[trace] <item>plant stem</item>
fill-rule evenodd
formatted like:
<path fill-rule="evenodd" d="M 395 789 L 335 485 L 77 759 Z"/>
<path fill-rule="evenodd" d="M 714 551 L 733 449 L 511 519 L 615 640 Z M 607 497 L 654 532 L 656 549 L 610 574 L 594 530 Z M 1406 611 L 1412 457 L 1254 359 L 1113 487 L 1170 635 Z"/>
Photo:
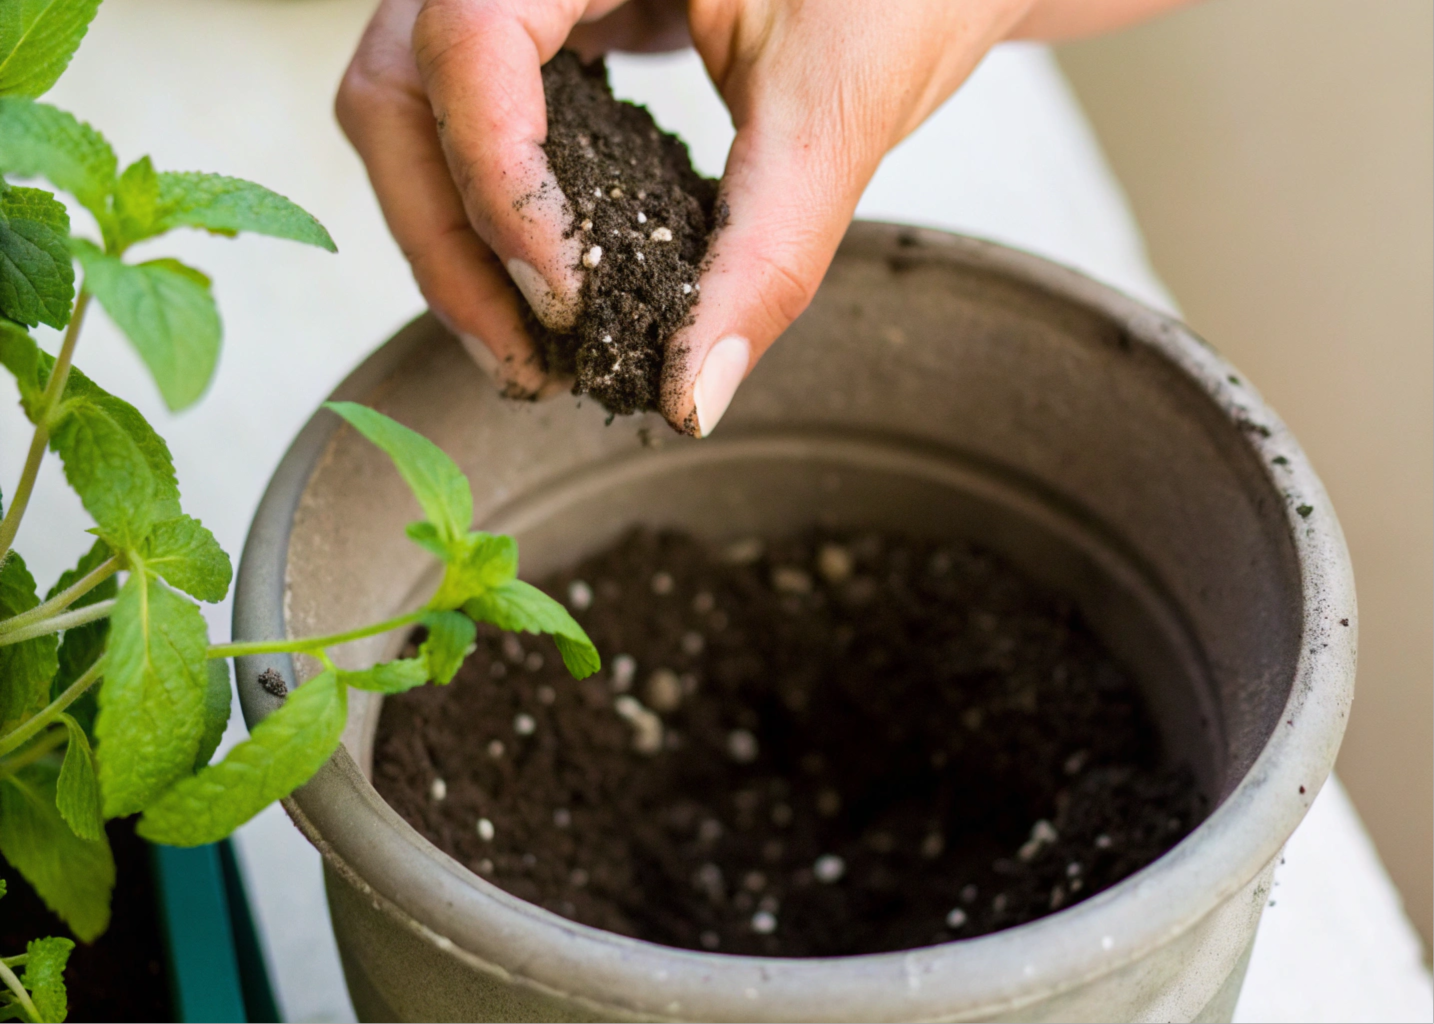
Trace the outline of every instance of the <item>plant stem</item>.
<path fill-rule="evenodd" d="M 0 759 L 0 780 L 13 774 L 18 770 L 43 758 L 68 738 L 69 729 L 59 729 L 43 736 L 38 742 L 7 759 Z"/>
<path fill-rule="evenodd" d="M 61 348 L 57 356 L 35 417 L 35 431 L 22 473 L 11 499 L 11 504 L 0 523 L 0 563 L 8 553 L 25 512 L 49 438 L 49 415 L 62 394 L 67 381 L 80 328 L 91 296 L 82 289 L 76 302 Z"/>
<path fill-rule="evenodd" d="M 66 612 L 5 632 L 0 632 L 0 647 L 18 643 L 31 639 L 78 626 L 109 616 L 117 599 L 108 599 L 72 611 Z"/>
<path fill-rule="evenodd" d="M 42 710 L 0 738 L 0 757 L 8 754 L 22 746 L 58 719 L 61 713 L 103 675 L 104 656 L 101 656 L 59 696 Z"/>
<path fill-rule="evenodd" d="M 0 961 L 0 979 L 15 996 L 17 1001 L 32 1021 L 40 1021 L 40 1016 L 28 993 L 10 967 L 4 963 Z"/>
<path fill-rule="evenodd" d="M 7 966 L 13 967 L 25 965 L 28 961 L 28 954 L 21 954 L 12 957 L 0 958 L 0 962 Z"/>
<path fill-rule="evenodd" d="M 327 647 L 338 645 L 387 632 L 417 622 L 425 613 L 424 608 L 382 622 L 343 633 L 325 636 L 266 641 L 242 642 L 215 645 L 209 646 L 208 658 L 234 657 L 265 653 L 313 653 Z"/>
<path fill-rule="evenodd" d="M 31 623 L 46 619 L 58 612 L 62 611 L 123 567 L 124 561 L 122 555 L 116 554 L 64 591 L 34 608 L 4 620 L 0 620 L 0 637 Z"/>

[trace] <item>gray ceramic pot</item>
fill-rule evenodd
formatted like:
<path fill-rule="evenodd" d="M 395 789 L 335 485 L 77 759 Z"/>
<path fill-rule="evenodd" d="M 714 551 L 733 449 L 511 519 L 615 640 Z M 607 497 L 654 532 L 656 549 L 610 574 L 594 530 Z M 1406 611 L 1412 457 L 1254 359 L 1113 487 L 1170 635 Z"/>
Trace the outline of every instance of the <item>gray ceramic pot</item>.
<path fill-rule="evenodd" d="M 358 369 L 336 395 L 372 404 L 436 440 L 473 478 L 479 526 L 518 535 L 525 575 L 538 576 L 590 551 L 633 523 L 676 524 L 715 539 L 821 523 L 879 525 L 978 540 L 1074 598 L 1106 642 L 1140 675 L 1169 749 L 1192 765 L 1216 809 L 1168 855 L 1109 890 L 1027 926 L 904 953 L 799 961 L 676 951 L 578 925 L 505 894 L 432 846 L 385 805 L 368 781 L 378 700 L 355 699 L 343 748 L 286 806 L 323 855 L 335 930 L 354 1003 L 363 1020 L 590 1019 L 785 1020 L 1229 1020 L 1278 854 L 1327 777 L 1344 727 L 1355 675 L 1355 596 L 1345 544 L 1324 490 L 1294 440 L 1254 390 L 1185 327 L 1085 278 L 1034 257 L 963 237 L 876 224 L 854 225 L 813 305 L 746 382 L 713 440 L 679 440 L 654 418 L 605 425 L 601 409 L 566 399 L 530 406 L 504 402 L 432 319 L 415 321 Z M 411 607 L 435 580 L 435 566 L 402 532 L 418 510 L 381 454 L 322 412 L 304 428 L 269 485 L 245 550 L 236 591 L 236 640 L 336 631 Z M 256 656 L 239 663 L 239 691 L 251 726 L 275 706 L 255 677 L 269 666 L 300 683 L 314 667 Z M 355 664 L 392 653 L 402 638 L 389 636 L 344 651 Z"/>

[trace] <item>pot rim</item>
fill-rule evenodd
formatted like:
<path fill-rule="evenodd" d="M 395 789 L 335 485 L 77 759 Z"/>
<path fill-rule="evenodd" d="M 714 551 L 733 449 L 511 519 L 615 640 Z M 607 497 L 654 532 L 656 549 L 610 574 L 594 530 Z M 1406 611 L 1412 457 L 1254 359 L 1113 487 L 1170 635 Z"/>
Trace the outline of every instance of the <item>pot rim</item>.
<path fill-rule="evenodd" d="M 343 748 L 284 805 L 329 864 L 413 932 L 482 971 L 590 1006 L 596 1013 L 647 1016 L 697 1011 L 709 1019 L 740 1019 L 758 1012 L 766 1019 L 830 1019 L 834 1005 L 850 1020 L 898 1013 L 903 1019 L 995 1014 L 1050 997 L 1135 962 L 1189 930 L 1252 880 L 1276 855 L 1307 811 L 1332 767 L 1352 700 L 1357 623 L 1353 577 L 1343 534 L 1324 488 L 1293 435 L 1227 361 L 1181 323 L 1068 267 L 1000 244 L 935 230 L 860 220 L 852 224 L 841 249 L 883 249 L 996 274 L 1094 313 L 1121 326 L 1133 343 L 1147 346 L 1199 386 L 1256 456 L 1271 487 L 1285 497 L 1285 519 L 1301 575 L 1302 617 L 1299 660 L 1282 720 L 1240 782 L 1209 816 L 1169 852 L 1108 890 L 1036 921 L 978 937 L 900 952 L 803 959 L 742 956 L 682 950 L 583 926 L 509 895 L 437 849 L 388 807 Z M 236 580 L 233 635 L 237 641 L 283 636 L 288 538 L 298 500 L 340 420 L 320 409 L 304 426 L 274 474 L 253 520 Z M 426 336 L 431 327 L 422 317 L 364 361 L 334 392 L 334 399 L 365 397 Z M 259 672 L 272 667 L 295 683 L 293 658 L 268 655 L 238 659 L 238 684 L 246 721 L 252 727 L 278 704 L 256 683 Z"/>

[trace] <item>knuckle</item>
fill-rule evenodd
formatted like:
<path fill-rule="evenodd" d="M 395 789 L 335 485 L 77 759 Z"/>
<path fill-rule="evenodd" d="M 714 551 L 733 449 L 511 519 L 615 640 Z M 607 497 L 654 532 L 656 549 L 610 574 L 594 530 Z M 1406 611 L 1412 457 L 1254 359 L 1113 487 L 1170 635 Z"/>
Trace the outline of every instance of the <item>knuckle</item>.
<path fill-rule="evenodd" d="M 783 330 L 805 310 L 813 298 L 820 282 L 820 275 L 812 273 L 806 258 L 792 246 L 779 249 L 765 250 L 756 254 L 753 270 L 764 315 L 777 332 Z"/>
<path fill-rule="evenodd" d="M 335 96 L 334 111 L 340 127 L 350 139 L 354 140 L 366 122 L 375 114 L 394 105 L 412 90 L 411 70 L 396 65 L 394 58 L 376 53 L 368 47 L 361 47 L 345 70 Z"/>

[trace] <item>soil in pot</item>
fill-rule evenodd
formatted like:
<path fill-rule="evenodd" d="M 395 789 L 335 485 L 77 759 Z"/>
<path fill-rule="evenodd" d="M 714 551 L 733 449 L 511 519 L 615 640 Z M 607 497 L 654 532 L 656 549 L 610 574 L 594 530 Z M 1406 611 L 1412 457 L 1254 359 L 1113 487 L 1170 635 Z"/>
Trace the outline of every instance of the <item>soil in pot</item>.
<path fill-rule="evenodd" d="M 1150 862 L 1184 836 L 1205 812 L 1190 771 L 1162 762 L 1159 740 L 1134 683 L 1071 606 L 980 548 L 884 535 L 813 532 L 771 543 L 749 538 L 717 551 L 684 534 L 638 531 L 544 585 L 575 614 L 604 654 L 604 669 L 581 684 L 568 678 L 549 640 L 486 632 L 451 686 L 422 688 L 384 701 L 375 748 L 375 785 L 396 810 L 439 847 L 512 894 L 585 924 L 677 947 L 776 956 L 824 956 L 897 950 L 975 936 L 1038 918 L 1096 894 Z"/>
<path fill-rule="evenodd" d="M 575 377 L 574 393 L 591 395 L 613 414 L 657 409 L 666 341 L 687 322 L 699 293 L 698 278 L 710 236 L 724 218 L 715 183 L 694 171 L 686 146 L 676 137 L 661 131 L 645 108 L 613 98 L 602 61 L 585 66 L 572 51 L 561 51 L 542 69 L 549 131 L 543 147 L 572 216 L 571 232 L 582 241 L 582 312 L 571 333 L 557 334 L 544 328 L 528 310 L 528 323 L 550 372 Z"/>
<path fill-rule="evenodd" d="M 134 834 L 132 820 L 122 819 L 109 822 L 106 829 L 116 862 L 116 878 L 110 927 L 94 944 L 76 943 L 65 971 L 69 1004 L 68 1021 L 175 1021 L 165 966 L 166 956 L 158 909 L 156 886 L 149 847 Z M 0 857 L 0 877 L 6 878 L 8 891 L 0 905 L 0 952 L 7 956 L 24 952 L 27 941 L 48 935 L 74 938 L 62 921 L 49 910 L 21 876 Z"/>

